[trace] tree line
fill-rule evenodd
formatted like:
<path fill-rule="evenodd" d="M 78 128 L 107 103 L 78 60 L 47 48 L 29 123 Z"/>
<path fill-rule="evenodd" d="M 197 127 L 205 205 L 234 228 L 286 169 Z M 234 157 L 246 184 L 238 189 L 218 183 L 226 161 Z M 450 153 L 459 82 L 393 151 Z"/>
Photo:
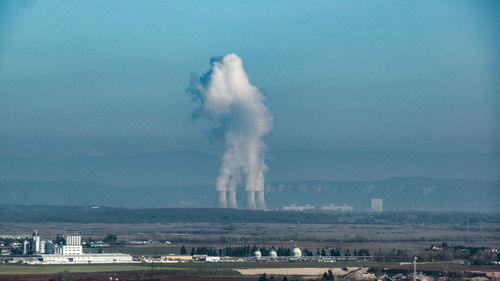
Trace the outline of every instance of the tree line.
<path fill-rule="evenodd" d="M 0 216 L 4 222 L 65 222 L 88 223 L 194 223 L 198 222 L 202 223 L 305 223 L 328 224 L 355 224 L 359 223 L 388 224 L 448 223 L 453 224 L 472 225 L 482 223 L 500 223 L 500 217 L 496 214 L 470 213 L 466 212 L 408 211 L 389 211 L 380 213 L 360 212 L 327 212 L 315 211 L 309 212 L 242 210 L 211 208 L 169 208 L 147 209 L 133 209 L 102 207 L 98 208 L 71 206 L 50 206 L 0 205 Z"/>
<path fill-rule="evenodd" d="M 205 246 L 192 247 L 189 253 L 191 255 L 225 256 L 238 257 L 247 257 L 252 256 L 254 252 L 259 251 L 262 256 L 269 256 L 271 251 L 275 251 L 278 256 L 292 256 L 292 248 L 286 247 L 261 247 L 254 245 L 253 246 L 247 245 L 243 245 L 241 246 L 228 246 L 218 249 L 214 247 L 210 246 L 209 247 Z M 367 249 L 346 249 L 344 250 L 340 248 L 317 248 L 314 250 L 305 248 L 301 250 L 303 256 L 370 256 L 370 251 Z M 188 250 L 183 244 L 180 249 L 180 254 L 184 255 L 188 254 Z"/>

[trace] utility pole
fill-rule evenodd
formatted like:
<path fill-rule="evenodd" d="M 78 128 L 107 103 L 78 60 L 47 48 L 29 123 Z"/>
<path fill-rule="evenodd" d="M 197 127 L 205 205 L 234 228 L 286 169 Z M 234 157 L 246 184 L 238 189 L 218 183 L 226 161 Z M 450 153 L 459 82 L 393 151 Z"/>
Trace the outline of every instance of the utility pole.
<path fill-rule="evenodd" d="M 417 257 L 414 258 L 413 267 L 414 267 L 413 270 L 414 268 L 413 277 L 413 281 L 416 281 L 416 271 L 417 261 Z"/>

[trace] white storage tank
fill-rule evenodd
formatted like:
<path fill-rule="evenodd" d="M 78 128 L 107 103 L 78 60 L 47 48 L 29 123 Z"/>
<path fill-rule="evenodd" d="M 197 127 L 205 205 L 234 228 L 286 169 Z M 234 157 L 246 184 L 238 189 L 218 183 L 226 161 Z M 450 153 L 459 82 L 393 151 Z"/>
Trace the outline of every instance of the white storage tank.
<path fill-rule="evenodd" d="M 296 247 L 292 249 L 292 256 L 295 257 L 301 257 L 302 254 L 300 249 Z"/>

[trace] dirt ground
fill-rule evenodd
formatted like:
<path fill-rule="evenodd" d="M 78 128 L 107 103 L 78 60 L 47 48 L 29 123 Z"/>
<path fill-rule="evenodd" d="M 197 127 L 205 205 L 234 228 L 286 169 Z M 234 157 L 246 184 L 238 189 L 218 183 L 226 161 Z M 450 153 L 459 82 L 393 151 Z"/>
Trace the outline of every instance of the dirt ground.
<path fill-rule="evenodd" d="M 256 281 L 261 274 L 265 273 L 269 276 L 274 276 L 278 277 L 282 276 L 295 277 L 301 276 L 305 278 L 316 278 L 331 269 L 334 275 L 343 275 L 355 274 L 367 276 L 368 267 L 361 268 L 359 267 L 337 268 L 322 267 L 312 268 L 305 267 L 301 268 L 291 268 L 260 268 L 238 269 L 214 269 L 190 270 L 156 271 L 153 277 L 149 271 L 135 271 L 115 273 L 69 273 L 45 274 L 5 275 L 0 275 L 0 281 L 6 280 L 19 281 L 23 280 L 30 281 L 38 281 L 61 280 L 71 281 L 76 280 L 104 280 L 109 281 L 111 277 L 120 280 L 150 280 L 171 281 L 175 280 L 180 281 L 200 281 L 204 280 L 209 281 Z M 463 271 L 487 273 L 490 277 L 500 277 L 500 266 L 463 266 L 453 265 L 449 266 L 443 265 L 422 265 L 417 268 L 418 272 L 447 271 Z M 396 266 L 394 267 L 379 267 L 386 270 L 391 268 L 398 269 L 402 268 Z M 358 276 L 361 280 L 363 276 Z"/>
<path fill-rule="evenodd" d="M 170 276 L 154 276 L 153 278 L 149 275 L 141 278 L 132 274 L 120 274 L 114 275 L 98 273 L 93 274 L 89 273 L 81 274 L 73 273 L 65 276 L 63 280 L 67 281 L 86 280 L 95 280 L 110 281 L 109 277 L 118 278 L 118 280 L 141 280 L 145 281 L 149 280 L 162 281 L 213 281 L 255 281 L 258 279 L 254 277 L 210 277 Z M 35 275 L 24 275 L 20 276 L 12 275 L 13 276 L 6 275 L 0 276 L 0 281 L 42 281 L 59 280 L 57 275 L 53 274 L 39 274 Z"/>
<path fill-rule="evenodd" d="M 332 268 L 324 267 L 314 268 L 310 268 L 304 267 L 306 268 L 262 268 L 240 269 L 234 269 L 243 275 L 262 275 L 264 272 L 268 275 L 275 275 L 298 276 L 298 275 L 305 276 L 319 276 L 331 269 L 333 275 L 342 275 L 347 274 L 359 268 L 346 268 L 346 270 L 339 268 Z"/>
<path fill-rule="evenodd" d="M 254 281 L 257 279 L 253 276 L 234 276 L 235 272 L 231 270 L 222 270 L 218 272 L 208 271 L 199 272 L 185 271 L 162 271 L 156 272 L 152 276 L 150 272 L 145 272 L 141 271 L 137 272 L 105 273 L 68 273 L 46 274 L 5 275 L 0 275 L 0 281 L 8 280 L 17 281 L 25 280 L 28 281 L 38 281 L 61 280 L 69 281 L 78 280 L 101 280 L 109 281 L 111 277 L 115 280 L 142 280 L 181 281 L 201 281 L 205 280 L 210 281 Z"/>

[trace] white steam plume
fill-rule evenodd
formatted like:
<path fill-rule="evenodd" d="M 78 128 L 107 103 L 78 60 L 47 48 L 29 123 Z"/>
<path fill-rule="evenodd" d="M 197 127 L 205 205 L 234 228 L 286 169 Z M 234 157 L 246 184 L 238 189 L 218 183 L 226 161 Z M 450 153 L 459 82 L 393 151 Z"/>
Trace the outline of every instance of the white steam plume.
<path fill-rule="evenodd" d="M 198 112 L 208 117 L 215 122 L 219 128 L 215 131 L 224 132 L 225 150 L 222 164 L 215 188 L 221 192 L 234 192 L 243 175 L 246 176 L 246 191 L 254 195 L 256 191 L 264 192 L 264 175 L 267 169 L 264 160 L 265 145 L 262 140 L 264 136 L 268 134 L 272 127 L 272 116 L 264 104 L 265 98 L 256 86 L 252 85 L 244 69 L 241 58 L 235 54 L 229 54 L 221 58 L 212 58 L 211 63 L 211 69 L 202 77 L 194 81 L 191 90 L 201 102 L 201 107 Z M 258 202 L 259 208 L 264 208 L 264 202 Z M 234 203 L 230 201 L 230 207 L 236 207 Z"/>

